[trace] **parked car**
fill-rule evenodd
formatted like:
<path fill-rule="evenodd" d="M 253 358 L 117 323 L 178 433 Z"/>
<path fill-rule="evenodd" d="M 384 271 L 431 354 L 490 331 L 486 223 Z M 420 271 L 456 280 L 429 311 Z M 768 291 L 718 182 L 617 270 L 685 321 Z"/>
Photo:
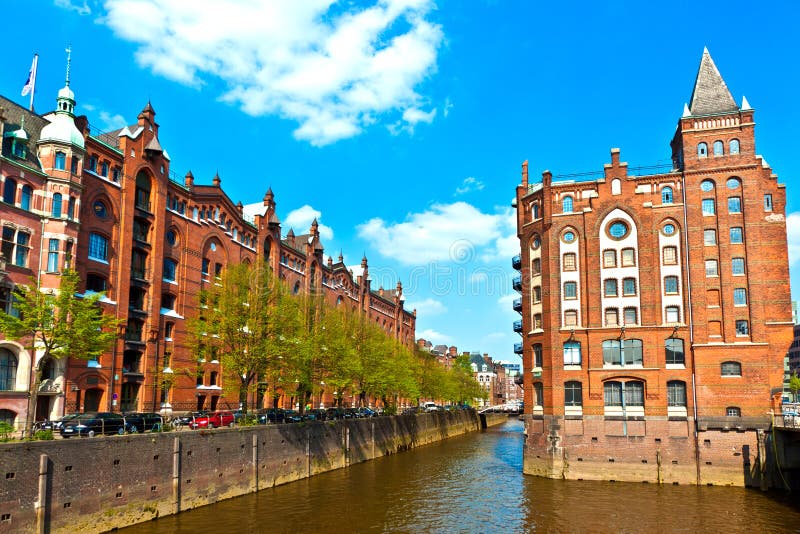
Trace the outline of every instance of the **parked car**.
<path fill-rule="evenodd" d="M 285 422 L 285 410 L 278 408 L 269 408 L 263 409 L 257 412 L 258 421 L 260 424 L 275 423 L 281 423 Z"/>
<path fill-rule="evenodd" d="M 312 409 L 306 411 L 304 415 L 304 420 L 318 420 L 322 421 L 327 419 L 327 414 L 326 410 L 322 409 Z"/>
<path fill-rule="evenodd" d="M 361 417 L 366 418 L 372 417 L 376 417 L 378 415 L 377 411 L 367 407 L 361 407 L 357 409 Z"/>
<path fill-rule="evenodd" d="M 126 426 L 126 431 L 133 433 L 149 431 L 159 431 L 163 425 L 163 418 L 160 414 L 151 412 L 134 412 L 125 414 L 124 415 Z"/>
<path fill-rule="evenodd" d="M 293 410 L 285 410 L 284 415 L 284 419 L 286 423 L 295 423 L 303 421 L 303 416 L 298 413 L 297 411 Z"/>
<path fill-rule="evenodd" d="M 190 426 L 193 420 L 199 417 L 203 417 L 209 414 L 207 411 L 197 411 L 193 412 L 189 412 L 173 416 L 173 418 L 171 422 L 174 427 L 179 428 L 185 426 Z"/>
<path fill-rule="evenodd" d="M 82 436 L 93 437 L 98 434 L 123 434 L 125 431 L 125 421 L 122 415 L 116 413 L 106 412 L 91 412 L 78 415 L 79 416 L 64 422 L 60 429 L 60 433 L 63 438 L 68 438 L 74 436 Z"/>
<path fill-rule="evenodd" d="M 52 420 L 45 420 L 37 422 L 34 426 L 34 432 L 38 431 L 42 431 L 51 430 L 55 433 L 56 432 L 60 432 L 61 427 L 63 424 L 65 422 L 75 418 L 81 415 L 80 413 L 75 413 L 71 414 L 67 414 L 58 419 Z"/>
<path fill-rule="evenodd" d="M 233 413 L 229 411 L 218 411 L 211 413 L 192 418 L 194 419 L 188 424 L 192 429 L 205 428 L 217 428 L 227 426 L 232 428 L 235 424 L 235 419 Z"/>
<path fill-rule="evenodd" d="M 348 412 L 347 409 L 340 407 L 333 407 L 327 409 L 326 414 L 326 419 L 347 419 L 353 417 L 352 413 Z"/>

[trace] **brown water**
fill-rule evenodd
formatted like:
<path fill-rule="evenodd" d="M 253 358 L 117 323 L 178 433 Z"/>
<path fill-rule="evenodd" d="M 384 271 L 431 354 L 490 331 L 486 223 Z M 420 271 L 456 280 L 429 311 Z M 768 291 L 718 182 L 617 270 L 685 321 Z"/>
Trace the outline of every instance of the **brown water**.
<path fill-rule="evenodd" d="M 800 532 L 800 500 L 796 497 L 730 487 L 661 486 L 649 484 L 549 480 L 522 475 L 522 424 L 516 420 L 482 433 L 472 434 L 270 489 L 125 529 L 125 534 L 148 533 L 186 533 L 193 534 L 238 532 L 283 533 L 395 532 L 400 533 L 457 532 L 471 533 L 576 532 Z"/>

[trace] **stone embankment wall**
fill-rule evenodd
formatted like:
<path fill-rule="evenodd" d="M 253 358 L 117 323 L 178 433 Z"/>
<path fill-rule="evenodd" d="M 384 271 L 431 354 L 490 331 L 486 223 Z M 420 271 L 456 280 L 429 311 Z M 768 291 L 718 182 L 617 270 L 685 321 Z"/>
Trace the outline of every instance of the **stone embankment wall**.
<path fill-rule="evenodd" d="M 434 442 L 481 429 L 481 421 L 473 410 L 341 421 L 247 427 L 206 431 L 189 431 L 49 441 L 0 444 L 0 532 L 102 532 L 208 504 Z M 491 417 L 486 423 L 490 427 L 507 419 Z"/>
<path fill-rule="evenodd" d="M 639 420 L 588 416 L 572 419 L 551 416 L 527 417 L 524 456 L 524 473 L 551 478 L 582 480 L 605 480 L 675 484 L 763 486 L 768 456 L 762 430 L 731 428 L 710 428 L 701 421 L 696 447 L 693 431 L 694 424 L 692 419 L 651 418 Z"/>

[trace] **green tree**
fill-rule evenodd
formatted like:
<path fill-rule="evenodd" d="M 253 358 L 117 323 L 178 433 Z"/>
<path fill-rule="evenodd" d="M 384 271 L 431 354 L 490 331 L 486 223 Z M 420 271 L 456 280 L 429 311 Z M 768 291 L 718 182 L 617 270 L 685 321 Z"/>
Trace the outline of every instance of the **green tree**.
<path fill-rule="evenodd" d="M 797 374 L 793 372 L 789 382 L 789 388 L 792 392 L 794 402 L 798 402 L 798 393 L 800 390 L 800 378 Z"/>
<path fill-rule="evenodd" d="M 111 348 L 120 321 L 104 312 L 99 301 L 103 296 L 100 292 L 81 296 L 76 294 L 80 278 L 74 270 L 66 270 L 62 275 L 59 290 L 44 290 L 38 285 L 17 285 L 14 290 L 14 311 L 11 315 L 0 310 L 0 331 L 6 338 L 16 340 L 22 343 L 35 361 L 33 377 L 29 387 L 28 415 L 25 430 L 30 436 L 34 421 L 33 411 L 36 407 L 43 363 L 50 359 L 74 358 L 88 360 L 96 359 Z"/>
<path fill-rule="evenodd" d="M 226 377 L 225 384 L 234 383 L 243 410 L 247 410 L 248 392 L 255 391 L 258 377 L 278 376 L 282 364 L 280 357 L 295 329 L 296 315 L 295 306 L 284 284 L 280 282 L 269 267 L 261 261 L 253 265 L 246 263 L 228 265 L 216 282 L 210 285 L 200 293 L 200 308 L 198 318 L 190 322 L 190 344 L 195 351 L 198 361 L 218 359 Z"/>

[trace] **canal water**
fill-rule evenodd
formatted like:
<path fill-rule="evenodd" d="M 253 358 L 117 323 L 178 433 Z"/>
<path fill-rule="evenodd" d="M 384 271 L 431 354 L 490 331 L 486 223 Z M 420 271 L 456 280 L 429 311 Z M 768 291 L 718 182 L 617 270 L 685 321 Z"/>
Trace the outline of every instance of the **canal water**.
<path fill-rule="evenodd" d="M 632 532 L 764 533 L 800 531 L 800 503 L 795 496 L 729 487 L 661 486 L 652 484 L 549 480 L 522 475 L 522 423 L 516 419 L 500 426 L 343 469 L 124 529 L 125 534 L 180 533 L 194 534 L 242 532 L 265 533 L 345 533 L 356 532 L 417 533 Z"/>

